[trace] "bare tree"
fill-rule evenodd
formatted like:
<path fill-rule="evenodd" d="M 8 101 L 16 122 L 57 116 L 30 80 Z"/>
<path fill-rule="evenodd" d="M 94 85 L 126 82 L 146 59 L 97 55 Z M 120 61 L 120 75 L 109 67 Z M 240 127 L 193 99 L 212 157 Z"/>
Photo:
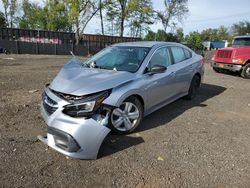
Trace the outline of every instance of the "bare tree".
<path fill-rule="evenodd" d="M 101 26 L 102 35 L 104 35 L 104 27 L 103 20 L 103 16 L 102 12 L 103 6 L 102 0 L 99 0 L 99 12 L 100 16 Z"/>

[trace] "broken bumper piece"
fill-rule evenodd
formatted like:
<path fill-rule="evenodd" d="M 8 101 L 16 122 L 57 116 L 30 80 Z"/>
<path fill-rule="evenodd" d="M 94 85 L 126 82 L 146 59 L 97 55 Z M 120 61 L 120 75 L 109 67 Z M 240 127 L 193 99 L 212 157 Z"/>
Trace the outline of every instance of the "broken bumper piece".
<path fill-rule="evenodd" d="M 69 157 L 80 159 L 96 159 L 101 145 L 103 141 L 107 135 L 110 131 L 110 129 L 102 125 L 95 120 L 91 118 L 73 118 L 62 113 L 62 106 L 66 104 L 61 104 L 60 99 L 48 92 L 47 93 L 51 99 L 57 102 L 57 109 L 51 114 L 45 109 L 44 105 L 41 105 L 41 112 L 43 117 L 45 121 L 48 126 L 47 136 L 44 137 L 39 134 L 38 139 L 50 147 L 59 152 Z"/>

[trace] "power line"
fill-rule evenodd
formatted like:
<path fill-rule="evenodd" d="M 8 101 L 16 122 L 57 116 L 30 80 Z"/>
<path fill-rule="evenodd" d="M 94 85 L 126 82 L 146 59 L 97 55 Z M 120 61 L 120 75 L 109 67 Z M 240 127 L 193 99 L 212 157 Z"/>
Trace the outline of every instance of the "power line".
<path fill-rule="evenodd" d="M 204 19 L 194 20 L 186 21 L 186 23 L 190 23 L 203 22 L 212 21 L 216 20 L 227 19 L 233 17 L 241 17 L 239 16 L 249 15 L 250 13 L 250 12 L 247 12 L 243 13 L 231 15 L 219 17 L 210 18 Z"/>

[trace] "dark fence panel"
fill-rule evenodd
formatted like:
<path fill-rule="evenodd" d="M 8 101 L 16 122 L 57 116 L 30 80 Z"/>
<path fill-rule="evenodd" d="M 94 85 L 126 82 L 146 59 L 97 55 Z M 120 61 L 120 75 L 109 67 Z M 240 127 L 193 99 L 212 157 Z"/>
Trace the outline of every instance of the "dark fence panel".
<path fill-rule="evenodd" d="M 12 42 L 17 44 L 17 48 L 16 51 L 18 51 L 18 54 L 37 54 L 37 47 L 36 43 L 18 42 L 20 41 L 12 41 Z M 13 53 L 12 51 L 9 52 Z M 7 47 L 6 49 L 8 50 Z"/>
<path fill-rule="evenodd" d="M 88 48 L 85 46 L 81 45 L 78 45 L 74 46 L 74 51 L 73 51 L 75 55 L 84 56 L 88 55 L 89 53 L 88 52 Z"/>
<path fill-rule="evenodd" d="M 142 38 L 123 37 L 103 35 L 82 34 L 78 45 L 74 45 L 75 39 L 75 33 L 57 32 L 37 30 L 32 30 L 13 28 L 0 28 L 0 47 L 6 48 L 10 53 L 23 54 L 38 54 L 61 55 L 69 55 L 71 50 L 75 55 L 79 55 L 84 56 L 91 54 L 92 55 L 98 52 L 104 48 L 115 43 L 122 42 L 140 41 Z"/>
<path fill-rule="evenodd" d="M 101 50 L 101 48 L 89 47 L 87 45 L 83 45 L 63 44 L 60 45 L 56 44 L 48 44 L 38 43 L 22 42 L 18 41 L 0 40 L 0 47 L 2 47 L 6 49 L 11 53 L 18 54 L 39 54 L 58 55 L 70 55 L 71 50 L 75 55 L 86 56 L 89 54 L 93 54 L 96 53 Z"/>
<path fill-rule="evenodd" d="M 57 55 L 69 55 L 70 53 L 70 51 L 74 51 L 74 49 L 72 48 L 74 48 L 72 44 L 65 44 L 63 45 L 57 45 Z"/>
<path fill-rule="evenodd" d="M 12 53 L 16 53 L 14 54 L 18 53 L 18 43 L 15 41 L 4 40 L 0 40 L 0 47 L 5 48 L 10 52 Z"/>
<path fill-rule="evenodd" d="M 37 44 L 38 48 L 38 54 L 45 54 L 52 55 L 56 55 L 56 45 L 54 44 L 43 44 L 39 43 Z"/>

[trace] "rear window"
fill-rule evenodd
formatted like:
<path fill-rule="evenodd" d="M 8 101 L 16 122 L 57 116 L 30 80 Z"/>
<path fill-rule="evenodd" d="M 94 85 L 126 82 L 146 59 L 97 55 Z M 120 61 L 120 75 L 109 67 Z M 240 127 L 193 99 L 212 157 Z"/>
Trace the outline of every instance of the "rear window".
<path fill-rule="evenodd" d="M 174 62 L 177 63 L 184 61 L 186 58 L 186 56 L 184 52 L 183 48 L 179 47 L 171 47 L 172 55 L 173 53 Z"/>
<path fill-rule="evenodd" d="M 183 49 L 184 51 L 184 52 L 186 59 L 190 59 L 192 57 L 192 53 L 188 50 L 187 49 Z"/>

